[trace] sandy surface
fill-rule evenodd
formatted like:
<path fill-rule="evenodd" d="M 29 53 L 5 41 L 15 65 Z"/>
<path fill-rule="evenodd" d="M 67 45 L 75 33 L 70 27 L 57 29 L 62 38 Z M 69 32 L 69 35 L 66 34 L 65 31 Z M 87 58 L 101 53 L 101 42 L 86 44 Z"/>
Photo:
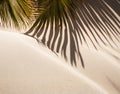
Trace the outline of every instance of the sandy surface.
<path fill-rule="evenodd" d="M 9 32 L 4 32 L 0 31 L 0 94 L 120 94 L 120 64 L 119 60 L 118 60 L 107 54 L 102 51 L 96 51 L 93 49 L 89 49 L 85 47 L 81 47 L 82 54 L 85 61 L 85 69 L 81 68 L 81 66 L 79 63 L 77 68 L 74 68 L 69 65 L 62 60 L 53 53 L 51 51 L 41 44 L 37 44 L 36 40 L 32 39 L 31 37 L 25 36 L 21 34 Z M 119 56 L 119 53 L 115 53 L 118 54 Z"/>

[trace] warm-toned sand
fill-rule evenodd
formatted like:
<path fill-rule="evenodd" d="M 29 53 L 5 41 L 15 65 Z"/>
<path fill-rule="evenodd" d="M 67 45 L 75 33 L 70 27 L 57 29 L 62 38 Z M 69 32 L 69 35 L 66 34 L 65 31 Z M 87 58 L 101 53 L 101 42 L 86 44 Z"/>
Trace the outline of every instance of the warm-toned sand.
<path fill-rule="evenodd" d="M 0 31 L 0 94 L 120 94 L 120 64 L 119 60 L 115 59 L 111 56 L 101 51 L 96 51 L 93 49 L 89 49 L 85 47 L 81 47 L 82 54 L 85 61 L 85 69 L 82 69 L 79 63 L 77 68 L 73 68 L 69 65 L 64 62 L 48 49 L 44 46 L 41 44 L 38 45 L 36 41 L 30 37 L 20 34 L 10 32 L 6 32 Z"/>

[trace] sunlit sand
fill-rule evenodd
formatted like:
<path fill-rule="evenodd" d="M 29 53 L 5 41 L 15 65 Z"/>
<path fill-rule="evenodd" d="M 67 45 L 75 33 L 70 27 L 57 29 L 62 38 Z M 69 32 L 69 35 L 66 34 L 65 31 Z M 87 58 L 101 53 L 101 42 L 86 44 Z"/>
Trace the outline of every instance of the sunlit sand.
<path fill-rule="evenodd" d="M 77 68 L 74 68 L 69 65 L 58 57 L 51 51 L 47 48 L 41 44 L 38 44 L 36 40 L 30 37 L 20 34 L 11 32 L 7 32 L 2 30 L 0 32 L 0 94 L 119 94 L 120 92 L 120 70 L 119 61 L 115 59 L 107 54 L 102 52 L 103 51 L 96 51 L 92 49 L 89 49 L 83 46 L 81 49 L 82 49 L 82 54 L 85 61 L 85 69 L 81 68 L 79 63 Z"/>

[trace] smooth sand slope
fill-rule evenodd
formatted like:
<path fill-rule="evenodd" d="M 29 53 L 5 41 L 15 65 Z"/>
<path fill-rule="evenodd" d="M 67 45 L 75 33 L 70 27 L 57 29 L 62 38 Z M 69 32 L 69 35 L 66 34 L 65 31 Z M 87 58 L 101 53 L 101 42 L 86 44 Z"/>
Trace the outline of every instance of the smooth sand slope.
<path fill-rule="evenodd" d="M 120 94 L 120 66 L 119 61 L 113 58 L 112 57 L 101 52 L 98 52 L 92 49 L 90 50 L 85 47 L 82 47 L 82 52 L 85 63 L 86 68 L 85 69 L 81 69 L 81 67 L 73 68 L 64 62 L 47 48 L 41 44 L 38 45 L 35 39 L 33 39 L 30 37 L 20 34 L 10 32 L 0 31 L 0 94 Z"/>

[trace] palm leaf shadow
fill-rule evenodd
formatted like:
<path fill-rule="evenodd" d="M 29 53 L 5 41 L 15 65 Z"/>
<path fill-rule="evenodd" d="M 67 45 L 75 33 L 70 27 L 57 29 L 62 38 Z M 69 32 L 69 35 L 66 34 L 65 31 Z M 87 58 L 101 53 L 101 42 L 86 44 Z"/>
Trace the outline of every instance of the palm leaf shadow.
<path fill-rule="evenodd" d="M 96 50 L 103 45 L 112 47 L 114 50 L 114 46 L 119 48 L 119 44 L 117 44 L 116 41 L 120 44 L 120 2 L 117 0 L 85 0 L 85 2 L 81 3 L 81 0 L 72 0 L 68 3 L 69 0 L 66 0 L 66 2 L 60 2 L 63 0 L 52 2 L 52 0 L 49 0 L 49 2 L 46 2 L 43 0 L 45 6 L 40 6 L 41 9 L 45 11 L 41 12 L 37 19 L 33 25 L 25 34 L 37 38 L 39 38 L 44 45 L 45 45 L 53 51 L 57 52 L 62 54 L 63 57 L 71 62 L 71 64 L 77 66 L 78 58 L 80 59 L 83 68 L 84 67 L 84 61 L 81 53 L 81 49 L 80 46 L 84 43 L 85 43 L 89 46 L 90 46 L 89 42 L 91 43 Z M 69 49 L 69 55 L 68 52 L 67 52 Z"/>

